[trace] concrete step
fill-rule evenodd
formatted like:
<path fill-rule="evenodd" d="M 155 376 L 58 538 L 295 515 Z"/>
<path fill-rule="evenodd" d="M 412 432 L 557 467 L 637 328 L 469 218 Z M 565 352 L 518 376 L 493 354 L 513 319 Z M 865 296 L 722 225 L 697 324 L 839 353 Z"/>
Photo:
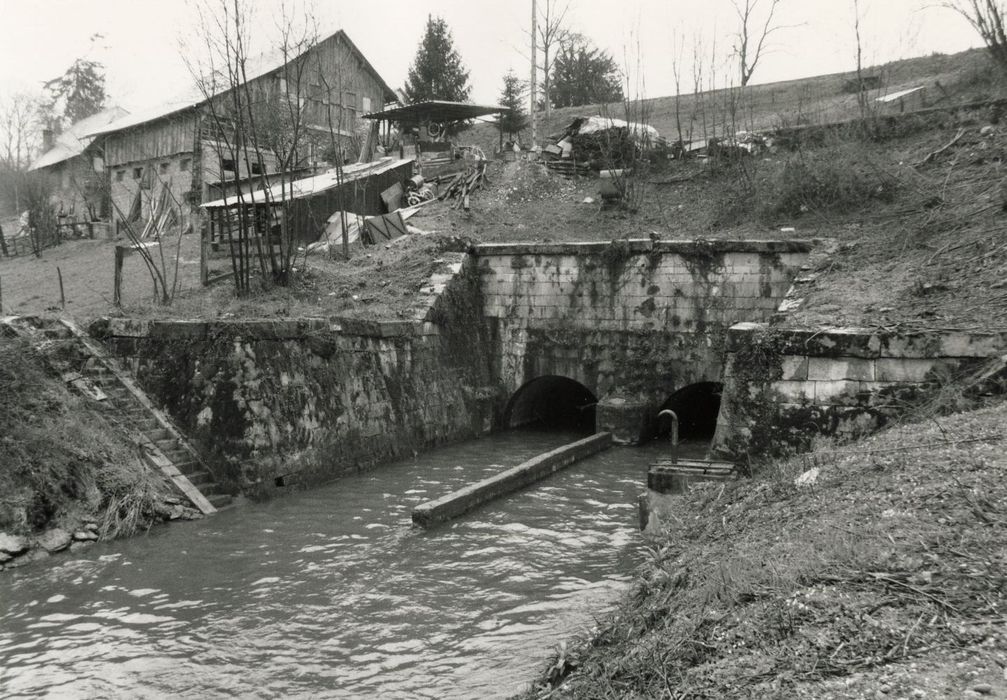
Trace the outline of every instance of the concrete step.
<path fill-rule="evenodd" d="M 191 455 L 187 450 L 180 448 L 167 451 L 162 450 L 163 454 L 174 464 L 178 464 L 187 462 L 191 460 Z"/>
<path fill-rule="evenodd" d="M 232 496 L 228 494 L 211 494 L 206 496 L 207 500 L 218 510 L 222 509 L 232 504 L 233 500 Z"/>
<path fill-rule="evenodd" d="M 209 472 L 205 470 L 192 472 L 186 472 L 180 468 L 190 482 L 206 495 L 207 491 L 211 491 L 210 486 L 217 487 L 213 475 Z"/>
<path fill-rule="evenodd" d="M 159 426 L 155 421 L 150 421 L 157 427 L 149 427 L 145 426 L 139 428 L 147 438 L 155 442 L 166 440 L 173 437 L 170 431 Z"/>
<path fill-rule="evenodd" d="M 173 437 L 167 437 L 155 441 L 155 443 L 159 449 L 167 455 L 170 452 L 180 450 L 182 448 L 178 440 Z"/>

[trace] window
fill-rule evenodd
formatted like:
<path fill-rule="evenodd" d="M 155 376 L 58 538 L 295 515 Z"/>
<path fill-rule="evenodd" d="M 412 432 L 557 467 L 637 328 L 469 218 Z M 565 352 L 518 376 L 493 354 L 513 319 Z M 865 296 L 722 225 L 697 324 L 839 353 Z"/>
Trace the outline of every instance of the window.
<path fill-rule="evenodd" d="M 191 159 L 185 158 L 180 161 L 179 167 L 180 171 L 188 171 L 191 166 Z"/>
<path fill-rule="evenodd" d="M 143 167 L 134 167 L 133 170 L 133 180 L 140 180 L 143 176 Z"/>
<path fill-rule="evenodd" d="M 124 180 L 125 174 L 125 170 L 117 170 L 116 173 L 115 178 L 117 182 L 121 182 Z"/>
<path fill-rule="evenodd" d="M 170 164 L 169 162 L 162 162 L 159 166 L 159 174 L 163 175 L 168 173 Z"/>
<path fill-rule="evenodd" d="M 286 95 L 288 90 L 286 78 L 284 77 L 279 77 L 278 80 L 279 91 L 281 95 Z"/>
<path fill-rule="evenodd" d="M 261 175 L 263 172 L 263 164 L 260 162 L 251 162 L 250 165 L 250 170 L 251 174 L 256 175 Z"/>
<path fill-rule="evenodd" d="M 371 102 L 370 98 L 366 96 L 362 98 L 362 110 L 366 113 L 371 113 Z"/>
<path fill-rule="evenodd" d="M 221 159 L 221 170 L 226 171 L 235 172 L 235 161 L 232 159 Z"/>

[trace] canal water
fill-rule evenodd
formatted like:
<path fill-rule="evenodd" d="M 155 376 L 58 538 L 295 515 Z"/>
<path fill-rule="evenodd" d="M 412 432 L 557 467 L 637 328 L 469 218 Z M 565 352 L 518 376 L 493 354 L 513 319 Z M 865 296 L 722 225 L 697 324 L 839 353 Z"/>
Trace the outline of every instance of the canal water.
<path fill-rule="evenodd" d="M 665 452 L 663 447 L 613 448 L 452 523 L 425 532 L 410 527 L 410 508 L 576 438 L 555 433 L 511 432 L 441 449 L 312 490 L 226 511 L 205 520 L 156 528 L 147 535 L 93 546 L 41 565 L 0 573 L 0 696 L 167 698 L 183 697 L 495 698 L 522 691 L 561 641 L 588 631 L 625 588 L 639 552 L 636 501 L 649 462 Z"/>

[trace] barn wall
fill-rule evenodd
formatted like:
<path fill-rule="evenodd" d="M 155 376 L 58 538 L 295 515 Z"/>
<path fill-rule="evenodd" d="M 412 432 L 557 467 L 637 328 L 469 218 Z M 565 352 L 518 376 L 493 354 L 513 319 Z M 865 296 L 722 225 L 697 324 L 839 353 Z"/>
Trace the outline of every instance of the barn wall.
<path fill-rule="evenodd" d="M 132 128 L 110 134 L 105 141 L 105 153 L 106 167 L 113 168 L 118 165 L 143 161 L 192 152 L 194 147 L 195 131 L 195 110 L 186 112 L 143 123 Z"/>
<path fill-rule="evenodd" d="M 145 176 L 150 178 L 151 190 L 143 190 L 141 198 L 141 220 L 145 221 L 150 215 L 151 202 L 156 201 L 162 188 L 168 187 L 176 201 L 181 204 L 182 220 L 184 226 L 195 225 L 198 215 L 193 208 L 191 191 L 193 184 L 193 174 L 196 164 L 192 154 L 183 152 L 173 156 L 123 163 L 107 168 L 110 181 L 110 189 L 112 204 L 110 208 L 110 218 L 114 221 L 127 217 Z M 143 170 L 139 178 L 134 175 L 137 169 Z M 184 161 L 189 161 L 184 168 Z"/>

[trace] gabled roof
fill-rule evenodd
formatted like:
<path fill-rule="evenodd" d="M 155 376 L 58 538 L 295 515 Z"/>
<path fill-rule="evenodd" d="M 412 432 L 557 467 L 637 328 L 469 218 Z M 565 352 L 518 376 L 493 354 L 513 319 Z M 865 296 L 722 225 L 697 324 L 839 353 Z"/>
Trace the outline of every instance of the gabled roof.
<path fill-rule="evenodd" d="M 94 140 L 93 132 L 129 114 L 122 107 L 114 106 L 97 113 L 74 123 L 56 138 L 56 142 L 53 147 L 41 155 L 30 165 L 29 170 L 35 170 L 56 164 L 80 155 Z"/>
<path fill-rule="evenodd" d="M 279 70 L 288 63 L 293 61 L 319 45 L 335 38 L 342 39 L 358 59 L 365 70 L 372 75 L 382 88 L 385 100 L 396 100 L 396 93 L 382 78 L 345 32 L 341 29 L 321 40 L 301 53 L 284 61 L 282 53 L 278 51 L 247 59 L 245 71 L 248 82 L 257 79 Z M 184 92 L 160 104 L 98 128 L 89 134 L 93 136 L 123 130 L 172 115 L 198 106 L 206 102 L 208 98 L 196 85 Z M 219 90 L 215 90 L 212 96 L 223 94 L 232 87 L 225 80 Z"/>

